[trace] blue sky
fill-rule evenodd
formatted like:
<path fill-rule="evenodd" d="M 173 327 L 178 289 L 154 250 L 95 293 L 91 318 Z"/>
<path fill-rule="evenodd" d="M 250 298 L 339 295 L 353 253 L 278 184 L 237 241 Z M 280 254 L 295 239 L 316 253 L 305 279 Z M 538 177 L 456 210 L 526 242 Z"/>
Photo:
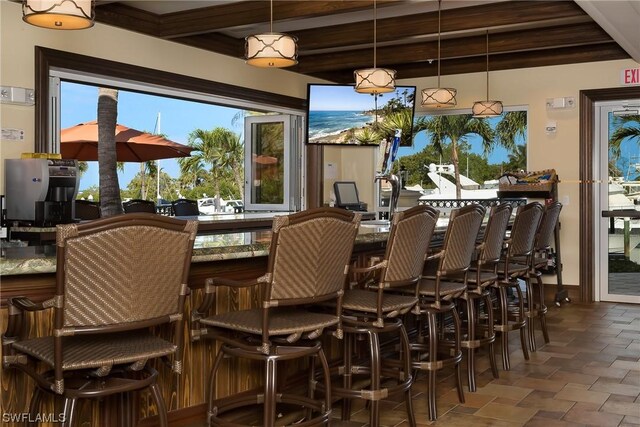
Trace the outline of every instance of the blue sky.
<path fill-rule="evenodd" d="M 212 129 L 219 126 L 225 127 L 241 134 L 243 123 L 241 119 L 236 126 L 232 126 L 232 119 L 241 110 L 195 102 L 124 91 L 119 91 L 117 123 L 131 128 L 151 132 L 155 130 L 156 120 L 159 112 L 161 118 L 160 132 L 172 141 L 187 144 L 189 133 L 195 129 Z M 68 82 L 63 82 L 61 98 L 61 129 L 97 119 L 97 107 L 98 87 Z M 83 176 L 80 186 L 81 190 L 98 184 L 97 162 L 89 162 L 89 170 Z M 125 172 L 119 174 L 120 187 L 124 189 L 139 170 L 139 163 L 125 163 Z M 162 159 L 159 166 L 171 176 L 177 178 L 180 174 L 176 159 Z"/>
<path fill-rule="evenodd" d="M 309 85 L 309 93 L 309 109 L 312 111 L 346 111 L 369 110 L 374 109 L 374 99 L 372 95 L 368 94 L 363 94 L 355 92 L 354 87 L 347 85 Z M 379 105 L 384 105 L 389 100 L 395 97 L 402 96 L 402 92 L 406 89 L 410 89 L 415 91 L 415 87 L 406 87 L 398 86 L 395 92 L 381 95 L 381 97 L 378 101 Z"/>

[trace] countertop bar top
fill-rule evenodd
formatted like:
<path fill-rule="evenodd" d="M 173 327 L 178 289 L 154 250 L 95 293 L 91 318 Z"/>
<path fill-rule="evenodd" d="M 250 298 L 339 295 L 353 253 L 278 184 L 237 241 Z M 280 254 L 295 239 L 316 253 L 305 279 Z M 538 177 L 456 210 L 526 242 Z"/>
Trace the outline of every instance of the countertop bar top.
<path fill-rule="evenodd" d="M 271 230 L 259 230 L 255 231 L 233 232 L 221 232 L 217 234 L 200 234 L 196 237 L 192 259 L 194 263 L 255 257 L 268 255 L 271 234 Z M 28 274 L 55 273 L 56 267 L 55 245 L 45 245 L 43 246 L 9 247 L 2 249 L 2 255 L 0 259 L 0 276 L 6 276 Z M 387 221 L 366 221 L 361 224 L 356 240 L 356 246 L 386 242 L 388 236 L 389 226 Z M 446 230 L 447 218 L 440 218 L 435 232 L 441 235 Z"/>
<path fill-rule="evenodd" d="M 263 256 L 268 255 L 271 234 L 271 230 L 253 231 L 200 235 L 196 237 L 192 259 L 193 263 Z M 5 276 L 25 274 L 54 273 L 56 269 L 55 245 L 46 245 L 44 246 L 10 247 L 2 249 L 2 256 L 0 260 L 0 276 Z M 382 242 L 386 241 L 389 229 L 388 225 L 378 223 L 374 224 L 361 226 L 355 244 L 362 244 Z"/>

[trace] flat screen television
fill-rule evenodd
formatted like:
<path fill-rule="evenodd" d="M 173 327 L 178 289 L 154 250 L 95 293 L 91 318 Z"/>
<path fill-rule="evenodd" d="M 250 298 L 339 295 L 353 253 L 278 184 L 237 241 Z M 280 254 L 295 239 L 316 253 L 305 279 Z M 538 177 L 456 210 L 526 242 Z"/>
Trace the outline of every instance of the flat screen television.
<path fill-rule="evenodd" d="M 364 146 L 378 145 L 382 139 L 392 139 L 397 129 L 402 131 L 400 146 L 412 146 L 412 132 L 415 104 L 416 86 L 396 86 L 395 92 L 376 95 L 357 93 L 352 85 L 318 84 L 308 84 L 307 144 L 329 144 L 349 146 Z"/>

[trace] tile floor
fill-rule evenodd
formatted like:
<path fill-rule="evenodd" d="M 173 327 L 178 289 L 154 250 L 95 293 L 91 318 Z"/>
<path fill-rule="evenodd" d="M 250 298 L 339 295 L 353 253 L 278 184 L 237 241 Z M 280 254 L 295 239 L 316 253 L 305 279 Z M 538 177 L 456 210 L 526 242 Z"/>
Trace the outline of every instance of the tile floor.
<path fill-rule="evenodd" d="M 478 392 L 465 394 L 466 401 L 463 405 L 457 401 L 452 372 L 440 371 L 438 389 L 438 421 L 428 422 L 426 402 L 426 377 L 419 376 L 413 387 L 414 409 L 418 426 L 436 425 L 451 426 L 542 426 L 546 427 L 590 425 L 599 426 L 640 426 L 640 305 L 597 303 L 585 305 L 570 303 L 558 308 L 550 304 L 547 316 L 551 342 L 544 347 L 541 334 L 537 335 L 539 348 L 528 361 L 524 360 L 519 345 L 518 334 L 514 334 L 510 347 L 512 368 L 510 372 L 500 371 L 500 379 L 493 379 L 486 354 L 481 352 L 477 362 L 478 374 Z M 405 427 L 409 425 L 401 398 L 382 401 L 381 426 Z M 352 421 L 348 423 L 336 422 L 333 426 L 367 426 L 369 414 L 362 404 L 354 403 Z"/>

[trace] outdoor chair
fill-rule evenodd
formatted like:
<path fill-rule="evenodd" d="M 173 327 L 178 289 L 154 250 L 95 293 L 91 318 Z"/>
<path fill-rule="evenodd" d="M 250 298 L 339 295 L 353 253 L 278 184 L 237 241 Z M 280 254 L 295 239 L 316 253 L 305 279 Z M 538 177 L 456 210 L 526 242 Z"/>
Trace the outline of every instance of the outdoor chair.
<path fill-rule="evenodd" d="M 341 338 L 343 333 L 341 322 L 342 301 L 354 243 L 360 223 L 360 215 L 336 208 L 317 208 L 285 216 L 274 217 L 267 273 L 253 280 L 242 282 L 220 278 L 207 278 L 204 301 L 192 314 L 192 339 L 197 340 L 204 337 L 214 339 L 221 344 L 210 373 L 208 399 L 208 424 L 240 426 L 239 421 L 225 420 L 224 414 L 233 409 L 263 405 L 262 419 L 251 420 L 252 425 L 275 426 L 277 413 L 285 412 L 283 404 L 289 404 L 301 409 L 305 419 L 297 425 L 328 425 L 331 415 L 331 390 L 329 386 L 329 368 L 320 340 L 324 330 L 331 330 L 336 337 Z M 261 361 L 264 365 L 264 382 L 262 390 L 250 391 L 216 399 L 215 390 L 216 375 L 225 356 Z M 316 380 L 311 369 L 308 394 L 285 388 L 279 370 L 279 362 L 302 358 L 319 359 L 324 377 L 324 399 L 315 399 Z M 220 287 L 228 287 L 235 290 L 253 286 L 259 287 L 260 307 L 227 312 L 206 316 Z M 318 305 L 333 302 L 333 310 L 314 310 Z"/>
<path fill-rule="evenodd" d="M 146 200 L 138 199 L 133 199 L 122 203 L 125 214 L 131 213 L 138 213 L 142 212 L 151 213 L 156 213 L 156 206 L 154 202 Z"/>
<path fill-rule="evenodd" d="M 171 202 L 173 211 L 173 215 L 178 216 L 196 216 L 200 215 L 197 201 L 188 199 L 179 199 Z"/>
<path fill-rule="evenodd" d="M 101 216 L 100 206 L 98 202 L 96 202 L 85 200 L 75 200 L 75 218 L 81 220 L 91 220 L 100 218 Z"/>
<path fill-rule="evenodd" d="M 415 295 L 415 289 L 421 276 L 426 255 L 437 220 L 439 212 L 431 207 L 421 205 L 394 214 L 385 253 L 383 259 L 371 259 L 368 267 L 353 268 L 353 275 L 357 279 L 345 293 L 343 304 L 343 326 L 345 337 L 343 357 L 338 367 L 332 371 L 340 374 L 341 386 L 333 385 L 332 395 L 343 398 L 342 418 L 345 422 L 350 419 L 351 399 L 358 398 L 367 401 L 369 408 L 369 426 L 380 426 L 380 400 L 403 392 L 409 424 L 415 426 L 415 416 L 412 409 L 411 390 L 413 379 L 410 357 L 409 339 L 401 317 L 412 309 L 419 300 Z M 382 334 L 399 338 L 399 356 L 395 361 L 380 348 Z M 355 359 L 355 344 L 363 338 L 368 341 L 369 357 L 364 360 Z M 355 377 L 365 375 L 367 380 L 363 388 L 354 388 Z M 410 295 L 393 292 L 401 288 L 409 289 Z"/>
<path fill-rule="evenodd" d="M 506 231 L 511 217 L 512 209 L 510 204 L 505 203 L 492 207 L 484 233 L 482 242 L 476 248 L 477 255 L 467 276 L 467 289 L 458 300 L 464 302 L 466 310 L 466 330 L 461 341 L 462 348 L 466 349 L 467 371 L 469 392 L 476 392 L 475 352 L 479 347 L 487 347 L 493 377 L 497 379 L 499 377 L 494 349 L 494 345 L 496 337 L 494 326 L 493 305 L 489 286 L 494 285 L 498 279 L 497 269 L 502 253 Z M 480 308 L 484 308 L 484 313 L 481 314 Z"/>
<path fill-rule="evenodd" d="M 542 216 L 543 208 L 539 202 L 533 202 L 518 208 L 509 237 L 505 242 L 506 246 L 505 252 L 499 263 L 498 270 L 499 279 L 494 286 L 498 291 L 498 316 L 494 329 L 501 334 L 503 370 L 510 370 L 510 361 L 508 345 L 508 331 L 520 330 L 521 346 L 525 360 L 530 360 L 526 340 L 527 316 L 525 310 L 523 294 L 518 279 L 527 280 L 533 254 L 535 236 Z M 512 293 L 511 298 L 508 292 L 509 288 Z"/>
<path fill-rule="evenodd" d="M 9 314 L 7 331 L 2 337 L 3 367 L 20 369 L 34 379 L 36 384 L 29 407 L 32 419 L 36 419 L 43 392 L 63 397 L 65 425 L 71 427 L 78 398 L 97 398 L 149 388 L 162 426 L 167 426 L 166 408 L 156 380 L 159 373 L 150 365 L 153 358 L 171 358 L 173 372 L 180 373 L 182 369 L 183 312 L 193 245 L 197 229 L 197 222 L 179 220 L 147 214 L 131 214 L 96 220 L 81 224 L 57 225 L 57 264 L 55 297 L 38 304 L 25 297 L 8 298 Z M 53 309 L 53 335 L 28 338 L 31 312 Z M 170 324 L 174 326 L 171 340 L 162 338 L 151 331 L 149 327 Z"/>
<path fill-rule="evenodd" d="M 460 403 L 464 403 L 464 394 L 461 380 L 460 363 L 462 359 L 460 318 L 453 300 L 459 297 L 467 290 L 467 276 L 479 231 L 485 214 L 485 209 L 476 203 L 452 211 L 441 250 L 428 257 L 423 276 L 417 288 L 419 302 L 415 310 L 418 320 L 418 334 L 415 341 L 411 344 L 412 356 L 412 365 L 414 369 L 427 371 L 428 381 L 427 399 L 429 421 L 437 420 L 436 395 L 436 375 L 438 370 L 450 366 L 455 367 L 456 385 Z M 451 314 L 453 321 L 453 336 L 448 340 L 454 342 L 452 346 L 440 341 L 440 336 L 444 336 L 446 332 L 444 318 L 447 314 Z M 423 334 L 423 325 L 425 321 L 429 335 L 425 338 Z M 438 316 L 442 321 L 438 324 Z"/>

